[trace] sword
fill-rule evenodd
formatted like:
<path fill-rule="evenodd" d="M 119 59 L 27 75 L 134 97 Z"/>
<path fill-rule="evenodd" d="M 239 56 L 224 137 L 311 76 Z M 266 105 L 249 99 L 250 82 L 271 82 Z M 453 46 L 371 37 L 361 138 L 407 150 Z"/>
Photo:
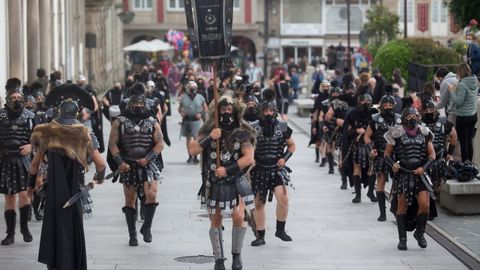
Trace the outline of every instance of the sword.
<path fill-rule="evenodd" d="M 255 237 L 258 238 L 259 238 L 259 235 L 257 229 L 256 222 L 254 216 L 253 210 L 247 211 L 249 210 L 245 209 L 245 216 L 247 220 L 248 225 L 251 227 Z"/>
<path fill-rule="evenodd" d="M 79 191 L 68 200 L 63 207 L 64 209 L 69 207 L 76 203 L 79 199 L 87 194 L 88 194 L 88 192 L 94 188 L 94 182 L 90 182 L 85 186 L 80 188 L 80 191 Z"/>

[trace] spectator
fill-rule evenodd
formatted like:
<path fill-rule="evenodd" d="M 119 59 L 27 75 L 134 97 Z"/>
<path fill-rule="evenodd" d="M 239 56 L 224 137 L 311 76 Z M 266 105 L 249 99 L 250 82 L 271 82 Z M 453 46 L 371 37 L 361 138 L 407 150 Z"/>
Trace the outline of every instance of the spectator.
<path fill-rule="evenodd" d="M 37 71 L 36 76 L 37 74 L 37 80 L 34 81 L 34 83 L 39 83 L 42 87 L 42 91 L 44 95 L 46 95 L 46 91 L 49 83 L 48 76 L 47 78 L 45 69 L 41 68 L 40 67 Z"/>
<path fill-rule="evenodd" d="M 460 144 L 462 161 L 472 161 L 473 153 L 473 138 L 475 134 L 475 125 L 477 121 L 477 99 L 478 87 L 476 75 L 472 75 L 471 70 L 468 64 L 464 63 L 458 65 L 456 71 L 457 72 L 459 81 L 457 85 L 449 84 L 448 89 L 450 92 L 450 97 L 453 102 L 456 119 L 456 128 Z"/>
<path fill-rule="evenodd" d="M 336 50 L 334 46 L 332 44 L 329 48 L 328 46 L 327 55 L 327 63 L 328 69 L 332 70 L 335 69 L 336 65 Z"/>
<path fill-rule="evenodd" d="M 391 85 L 386 85 L 385 88 L 386 93 L 392 93 L 392 95 L 395 99 L 396 103 L 395 110 L 396 113 L 401 114 L 403 106 L 403 102 L 401 97 L 400 97 L 398 88 L 396 88 Z"/>
<path fill-rule="evenodd" d="M 282 120 L 287 121 L 288 117 L 289 99 L 291 89 L 289 84 L 286 80 L 286 76 L 284 72 L 279 75 L 279 82 L 274 84 L 275 93 L 276 97 L 276 102 L 278 109 L 279 113 L 281 116 Z"/>
<path fill-rule="evenodd" d="M 263 70 L 259 67 L 253 62 L 251 62 L 250 61 L 249 66 L 246 71 L 245 74 L 249 76 L 249 83 L 253 83 L 257 81 L 263 81 Z"/>
<path fill-rule="evenodd" d="M 300 89 L 300 76 L 297 72 L 297 70 L 296 68 L 292 68 L 290 71 L 291 77 L 290 81 L 291 87 L 293 90 L 293 99 L 297 99 L 298 97 L 298 92 Z"/>
<path fill-rule="evenodd" d="M 466 52 L 468 64 L 470 65 L 472 74 L 478 76 L 480 71 L 480 48 L 478 44 L 478 40 L 476 34 L 476 33 L 471 32 L 466 35 L 466 41 L 468 45 L 467 52 L 467 54 Z"/>
<path fill-rule="evenodd" d="M 404 88 L 406 83 L 405 79 L 401 76 L 401 71 L 397 68 L 395 69 L 394 70 L 392 76 L 393 85 L 392 85 L 393 87 L 398 89 L 399 96 L 402 97 L 403 97 L 404 93 Z"/>
<path fill-rule="evenodd" d="M 454 114 L 452 106 L 454 106 L 450 100 L 450 94 L 448 90 L 448 85 L 452 84 L 455 85 L 457 84 L 457 76 L 455 73 L 451 72 L 445 67 L 440 67 L 436 72 L 435 76 L 440 82 L 440 102 L 436 105 L 438 110 L 445 109 L 445 113 L 449 121 L 455 125 L 456 118 Z"/>
<path fill-rule="evenodd" d="M 373 97 L 372 95 L 373 104 L 378 104 L 380 100 L 385 94 L 385 85 L 387 84 L 387 80 L 383 77 L 379 69 L 374 69 L 372 73 L 373 76 L 376 80 L 376 85 L 374 90 L 373 91 Z"/>
<path fill-rule="evenodd" d="M 312 79 L 314 82 L 311 92 L 313 94 L 319 94 L 320 92 L 320 85 L 321 83 L 324 79 L 324 74 L 321 68 L 317 67 L 312 75 Z"/>

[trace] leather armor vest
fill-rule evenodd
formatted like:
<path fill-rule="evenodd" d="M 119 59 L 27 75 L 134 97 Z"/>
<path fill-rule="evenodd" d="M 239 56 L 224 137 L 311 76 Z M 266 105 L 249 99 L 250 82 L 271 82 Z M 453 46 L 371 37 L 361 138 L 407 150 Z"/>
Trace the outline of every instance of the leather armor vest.
<path fill-rule="evenodd" d="M 396 160 L 399 161 L 401 166 L 407 169 L 414 170 L 421 166 L 426 162 L 427 158 L 427 151 L 426 136 L 419 131 L 414 137 L 410 136 L 406 133 L 402 134 L 399 138 L 395 139 L 394 151 Z"/>
<path fill-rule="evenodd" d="M 257 142 L 255 152 L 255 160 L 257 166 L 272 167 L 276 166 L 279 159 L 283 157 L 286 145 L 286 141 L 284 137 L 284 133 L 287 132 L 287 123 L 278 121 L 277 122 L 274 128 L 273 136 L 269 137 L 264 136 L 263 132 L 263 128 L 258 121 L 252 124 L 252 127 L 256 130 Z"/>
<path fill-rule="evenodd" d="M 33 120 L 34 114 L 30 111 L 24 108 L 22 112 L 18 118 L 13 119 L 9 119 L 6 109 L 2 108 L 0 111 L 0 152 L 6 155 L 20 156 L 20 151 L 19 147 L 29 143 L 31 134 L 34 126 Z"/>
<path fill-rule="evenodd" d="M 120 140 L 123 146 L 122 157 L 127 160 L 133 161 L 145 157 L 151 149 L 153 145 L 153 140 L 154 126 L 156 121 L 152 116 L 142 120 L 138 125 L 131 120 L 121 115 L 118 119 L 120 123 L 120 127 L 121 135 Z"/>
<path fill-rule="evenodd" d="M 386 147 L 387 144 L 384 135 L 390 128 L 398 124 L 398 125 L 401 124 L 401 117 L 399 114 L 395 114 L 395 118 L 389 121 L 388 121 L 380 114 L 382 113 L 378 113 L 371 116 L 374 123 L 374 130 L 372 138 L 372 141 L 374 145 L 375 149 L 383 151 Z"/>
<path fill-rule="evenodd" d="M 438 155 L 442 150 L 443 152 L 442 157 L 445 153 L 445 148 L 447 135 L 446 132 L 446 128 L 445 123 L 444 123 L 440 120 L 437 121 L 437 122 L 433 124 L 427 125 L 428 127 L 432 132 L 434 136 L 434 138 L 432 142 L 434 149 L 437 154 Z"/>

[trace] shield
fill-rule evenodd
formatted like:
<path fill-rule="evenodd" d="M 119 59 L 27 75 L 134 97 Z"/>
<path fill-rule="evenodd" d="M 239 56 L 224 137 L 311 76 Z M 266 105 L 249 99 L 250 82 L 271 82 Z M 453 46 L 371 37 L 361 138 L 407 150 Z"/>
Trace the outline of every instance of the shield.
<path fill-rule="evenodd" d="M 53 88 L 47 96 L 45 102 L 46 106 L 50 106 L 57 107 L 62 101 L 70 98 L 78 103 L 81 108 L 86 108 L 92 111 L 94 110 L 94 104 L 92 96 L 85 90 L 84 90 L 75 84 L 64 84 Z"/>

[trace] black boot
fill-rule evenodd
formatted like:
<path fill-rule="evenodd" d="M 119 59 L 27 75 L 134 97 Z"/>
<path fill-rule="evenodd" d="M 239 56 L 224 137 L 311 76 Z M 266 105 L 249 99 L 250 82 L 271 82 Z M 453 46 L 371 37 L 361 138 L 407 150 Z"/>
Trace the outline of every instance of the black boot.
<path fill-rule="evenodd" d="M 251 246 L 261 246 L 266 244 L 265 239 L 264 241 L 265 235 L 265 230 L 257 230 L 258 236 L 255 240 L 251 242 Z"/>
<path fill-rule="evenodd" d="M 278 221 L 277 219 L 276 231 L 275 236 L 279 238 L 284 241 L 288 242 L 292 241 L 292 239 L 285 231 L 285 229 L 286 221 Z"/>
<path fill-rule="evenodd" d="M 341 177 L 342 184 L 341 185 L 340 189 L 345 190 L 347 189 L 347 178 L 346 176 L 342 174 Z"/>
<path fill-rule="evenodd" d="M 407 250 L 407 238 L 405 224 L 405 215 L 403 214 L 401 215 L 396 215 L 397 226 L 399 238 L 399 242 L 397 246 L 398 249 L 401 250 Z"/>
<path fill-rule="evenodd" d="M 41 212 L 40 206 L 42 199 L 35 191 L 33 194 L 33 200 L 32 204 L 33 210 L 35 217 L 36 220 L 39 221 L 43 220 L 43 216 Z"/>
<path fill-rule="evenodd" d="M 315 157 L 315 163 L 319 163 L 319 148 L 315 148 L 315 155 L 316 159 Z"/>
<path fill-rule="evenodd" d="M 232 270 L 242 270 L 243 267 L 243 263 L 241 258 L 241 254 L 237 253 L 232 253 L 232 259 L 233 257 L 232 264 Z"/>
<path fill-rule="evenodd" d="M 158 203 L 152 203 L 150 204 L 145 204 L 145 220 L 140 230 L 140 232 L 143 236 L 143 240 L 148 243 L 152 242 L 151 227 L 154 216 L 156 208 L 158 205 Z"/>
<path fill-rule="evenodd" d="M 140 206 L 140 218 L 143 222 L 145 219 L 145 196 L 139 198 Z"/>
<path fill-rule="evenodd" d="M 361 201 L 361 181 L 360 176 L 353 176 L 353 181 L 355 192 L 355 196 L 353 200 L 352 198 L 352 203 L 360 203 Z"/>
<path fill-rule="evenodd" d="M 7 231 L 6 230 L 7 235 L 5 239 L 1 241 L 1 245 L 9 245 L 14 243 L 14 239 L 16 222 L 16 214 L 15 210 L 5 210 L 4 215 L 6 223 Z"/>
<path fill-rule="evenodd" d="M 334 158 L 332 153 L 327 153 L 327 160 L 329 165 L 329 169 L 328 174 L 334 174 Z"/>
<path fill-rule="evenodd" d="M 318 166 L 321 167 L 325 167 L 326 163 L 326 158 L 322 158 L 321 161 L 320 165 Z"/>
<path fill-rule="evenodd" d="M 424 236 L 426 223 L 427 223 L 428 215 L 427 213 L 422 213 L 417 216 L 417 226 L 414 234 L 414 238 L 417 240 L 418 244 L 421 248 L 426 248 L 427 246 L 427 242 Z"/>
<path fill-rule="evenodd" d="M 379 211 L 380 209 L 380 216 L 376 219 L 381 222 L 383 221 L 386 221 L 386 215 L 385 198 L 385 192 L 383 191 L 377 191 L 376 193 L 378 201 Z"/>
<path fill-rule="evenodd" d="M 129 245 L 132 246 L 138 246 L 137 236 L 136 227 L 136 213 L 135 215 L 136 210 L 135 208 L 127 207 L 123 207 L 122 210 L 125 215 L 126 220 L 128 228 L 129 236 Z"/>
<path fill-rule="evenodd" d="M 368 179 L 368 188 L 367 197 L 369 197 L 372 203 L 373 202 L 377 202 L 377 199 L 374 194 L 375 184 L 376 180 L 376 176 L 374 175 L 370 175 Z"/>
<path fill-rule="evenodd" d="M 209 232 L 211 242 L 214 256 L 215 258 L 215 263 L 214 270 L 224 270 L 226 269 L 224 264 L 225 258 L 224 259 L 223 242 L 223 234 L 222 227 L 218 228 L 211 228 Z"/>
<path fill-rule="evenodd" d="M 200 162 L 197 156 L 195 155 L 192 162 L 194 163 L 192 164 L 198 164 Z"/>
<path fill-rule="evenodd" d="M 28 218 L 31 211 L 31 206 L 32 205 L 28 204 L 19 209 L 20 215 L 20 231 L 23 236 L 24 241 L 27 242 L 31 242 L 33 239 L 28 227 Z"/>

